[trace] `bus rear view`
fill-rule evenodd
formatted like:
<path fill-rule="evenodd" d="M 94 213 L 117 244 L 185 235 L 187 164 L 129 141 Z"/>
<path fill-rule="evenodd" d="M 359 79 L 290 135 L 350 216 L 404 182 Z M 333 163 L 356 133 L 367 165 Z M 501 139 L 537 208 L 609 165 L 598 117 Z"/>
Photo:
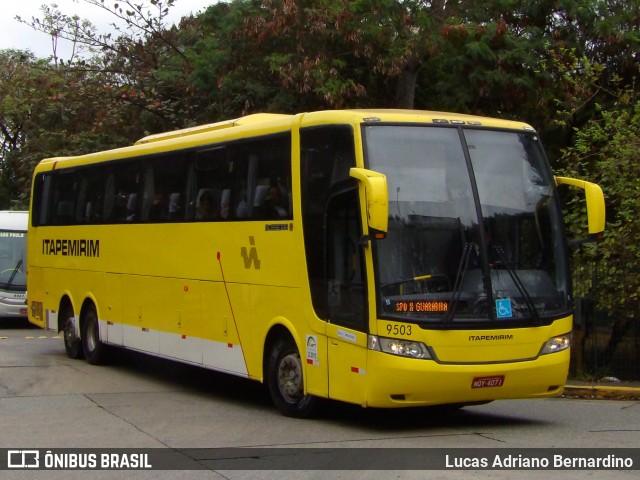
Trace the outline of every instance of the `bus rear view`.
<path fill-rule="evenodd" d="M 27 314 L 26 299 L 26 264 L 25 260 L 28 218 L 28 211 L 0 211 L 0 318 L 11 317 L 26 318 Z"/>

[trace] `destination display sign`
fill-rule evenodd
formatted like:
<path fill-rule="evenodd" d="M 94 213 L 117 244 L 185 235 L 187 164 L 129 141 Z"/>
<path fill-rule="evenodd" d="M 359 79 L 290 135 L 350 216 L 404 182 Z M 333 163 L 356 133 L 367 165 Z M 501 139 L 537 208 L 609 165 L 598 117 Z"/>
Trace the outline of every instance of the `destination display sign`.
<path fill-rule="evenodd" d="M 392 301 L 392 310 L 397 313 L 412 313 L 447 312 L 449 308 L 449 301 L 417 300 L 399 300 L 397 301 Z"/>

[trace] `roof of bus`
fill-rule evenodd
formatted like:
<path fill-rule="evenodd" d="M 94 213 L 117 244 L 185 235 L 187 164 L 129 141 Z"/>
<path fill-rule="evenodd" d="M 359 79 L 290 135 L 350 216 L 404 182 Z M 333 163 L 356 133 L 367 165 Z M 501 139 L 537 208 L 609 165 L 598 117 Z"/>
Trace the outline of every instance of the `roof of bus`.
<path fill-rule="evenodd" d="M 301 114 L 303 124 L 314 120 L 323 122 L 330 121 L 349 121 L 354 123 L 382 121 L 386 122 L 415 123 L 465 124 L 513 129 L 533 129 L 528 125 L 520 122 L 463 114 L 429 111 L 390 109 L 349 109 L 345 110 L 328 110 Z M 260 113 L 225 121 L 157 134 L 146 136 L 134 143 L 137 145 L 177 138 L 240 126 L 265 124 L 280 120 L 293 122 L 295 115 Z"/>
<path fill-rule="evenodd" d="M 348 121 L 352 123 L 372 123 L 376 122 L 395 123 L 455 124 L 480 126 L 482 127 L 534 131 L 530 125 L 518 121 L 501 119 L 465 114 L 437 111 L 390 109 L 352 109 L 350 110 L 312 112 L 304 114 L 303 124 L 307 125 L 313 121 L 321 123 L 339 120 Z"/>
<path fill-rule="evenodd" d="M 0 211 L 0 230 L 5 230 L 26 231 L 28 226 L 28 211 Z"/>
<path fill-rule="evenodd" d="M 395 123 L 451 124 L 470 125 L 482 127 L 533 131 L 532 127 L 523 122 L 462 114 L 432 111 L 388 109 L 353 109 L 349 110 L 332 110 L 304 113 L 296 115 L 261 113 L 215 123 L 146 136 L 137 141 L 131 146 L 74 157 L 60 157 L 45 159 L 40 162 L 41 167 L 55 169 L 59 162 L 69 166 L 83 163 L 130 157 L 191 147 L 228 139 L 241 138 L 247 131 L 254 135 L 263 135 L 289 129 L 295 124 L 301 127 L 326 124 Z"/>
<path fill-rule="evenodd" d="M 144 137 L 135 142 L 134 145 L 139 145 L 157 141 L 177 138 L 224 129 L 232 127 L 264 123 L 280 119 L 292 119 L 292 115 L 263 113 L 250 115 L 236 119 L 229 120 L 182 129 L 173 131 L 150 135 Z"/>

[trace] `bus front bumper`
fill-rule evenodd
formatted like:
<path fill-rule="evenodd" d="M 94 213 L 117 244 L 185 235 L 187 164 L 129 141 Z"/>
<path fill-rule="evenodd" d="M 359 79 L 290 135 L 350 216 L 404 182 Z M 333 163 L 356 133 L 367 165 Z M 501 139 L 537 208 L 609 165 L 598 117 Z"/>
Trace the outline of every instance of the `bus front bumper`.
<path fill-rule="evenodd" d="M 6 295 L 0 295 L 0 317 L 12 317 L 27 318 L 27 306 L 25 302 L 24 294 L 20 297 L 11 296 L 10 294 Z"/>
<path fill-rule="evenodd" d="M 540 356 L 533 360 L 503 363 L 481 364 L 439 364 L 431 360 L 419 360 L 390 355 L 382 352 L 369 351 L 367 375 L 368 388 L 366 406 L 386 408 L 448 404 L 468 404 L 481 403 L 499 399 L 538 398 L 558 396 L 562 393 L 568 372 L 570 349 L 559 352 Z"/>

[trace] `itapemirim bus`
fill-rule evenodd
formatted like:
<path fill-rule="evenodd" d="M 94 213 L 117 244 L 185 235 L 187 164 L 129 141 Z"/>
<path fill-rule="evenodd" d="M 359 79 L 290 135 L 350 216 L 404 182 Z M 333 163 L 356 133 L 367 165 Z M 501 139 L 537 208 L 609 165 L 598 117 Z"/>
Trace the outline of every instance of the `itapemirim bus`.
<path fill-rule="evenodd" d="M 0 211 L 0 318 L 27 318 L 25 262 L 27 244 L 28 211 Z"/>
<path fill-rule="evenodd" d="M 276 406 L 286 415 L 306 417 L 321 397 L 372 407 L 394 407 L 482 403 L 497 399 L 556 396 L 562 392 L 569 365 L 572 319 L 572 300 L 567 255 L 567 244 L 556 186 L 567 183 L 585 190 L 589 232 L 596 236 L 604 230 L 604 197 L 598 185 L 552 175 L 536 131 L 525 123 L 427 111 L 349 110 L 284 115 L 263 114 L 146 137 L 133 146 L 75 157 L 42 160 L 34 172 L 28 247 L 29 320 L 34 324 L 64 332 L 64 344 L 70 358 L 84 357 L 92 364 L 102 363 L 113 345 L 265 382 Z"/>

